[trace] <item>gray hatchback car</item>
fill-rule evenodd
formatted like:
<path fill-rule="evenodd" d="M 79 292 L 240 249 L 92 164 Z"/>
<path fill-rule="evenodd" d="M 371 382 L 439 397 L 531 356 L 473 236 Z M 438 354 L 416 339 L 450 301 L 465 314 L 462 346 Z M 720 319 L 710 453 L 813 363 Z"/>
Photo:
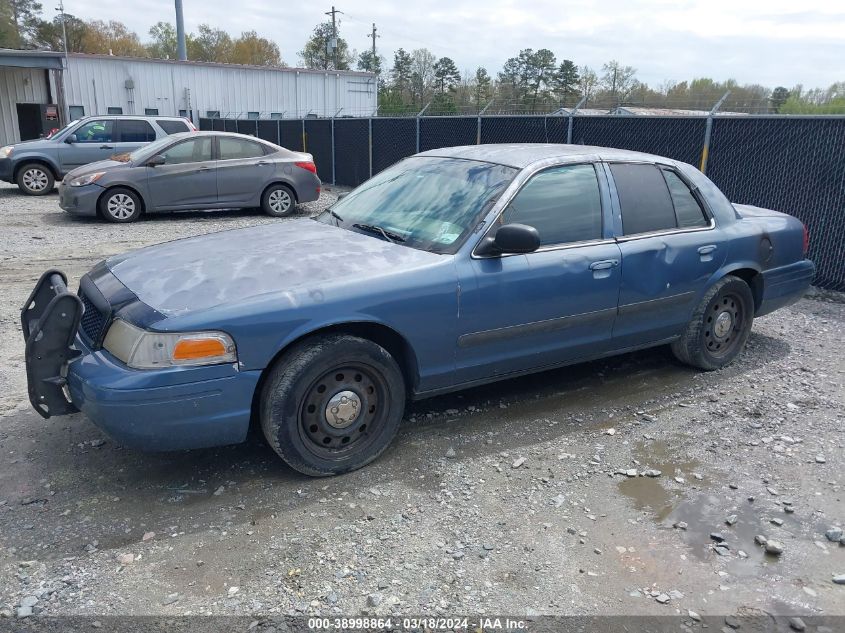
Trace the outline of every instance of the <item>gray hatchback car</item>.
<path fill-rule="evenodd" d="M 128 154 L 120 155 L 73 170 L 67 175 L 59 186 L 60 206 L 70 214 L 96 216 L 112 222 L 133 222 L 145 212 L 260 207 L 269 215 L 280 217 L 292 213 L 297 203 L 313 201 L 319 199 L 321 183 L 311 154 L 292 151 L 251 136 L 219 132 L 191 132 L 169 136 Z"/>
<path fill-rule="evenodd" d="M 18 184 L 20 190 L 27 195 L 45 195 L 53 190 L 55 182 L 77 167 L 107 158 L 114 154 L 130 152 L 144 145 L 172 134 L 191 131 L 196 129 L 190 121 L 182 117 L 114 115 L 110 116 L 91 116 L 73 121 L 62 129 L 45 138 L 22 142 L 0 148 L 0 180 Z"/>

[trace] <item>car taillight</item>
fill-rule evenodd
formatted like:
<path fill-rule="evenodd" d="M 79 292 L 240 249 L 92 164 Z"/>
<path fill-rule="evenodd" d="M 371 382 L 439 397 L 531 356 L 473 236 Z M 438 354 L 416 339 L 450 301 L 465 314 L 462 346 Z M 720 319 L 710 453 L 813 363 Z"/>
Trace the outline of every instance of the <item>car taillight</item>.
<path fill-rule="evenodd" d="M 803 254 L 805 257 L 808 253 L 809 247 L 809 232 L 806 223 L 803 227 Z"/>
<path fill-rule="evenodd" d="M 307 161 L 301 162 L 294 162 L 295 166 L 299 167 L 308 171 L 312 173 L 317 174 L 316 166 L 313 162 Z"/>

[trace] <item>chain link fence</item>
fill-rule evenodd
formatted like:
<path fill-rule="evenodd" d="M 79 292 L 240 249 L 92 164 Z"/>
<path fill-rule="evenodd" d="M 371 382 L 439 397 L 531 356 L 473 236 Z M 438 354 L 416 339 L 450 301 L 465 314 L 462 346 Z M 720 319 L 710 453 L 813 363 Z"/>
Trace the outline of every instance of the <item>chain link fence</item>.
<path fill-rule="evenodd" d="M 732 201 L 788 212 L 803 221 L 811 231 L 810 256 L 819 268 L 814 284 L 822 288 L 845 291 L 845 116 L 755 116 L 751 115 L 657 116 L 596 115 L 558 112 L 545 115 L 523 115 L 278 119 L 199 119 L 200 130 L 234 131 L 257 136 L 296 151 L 311 152 L 322 181 L 354 187 L 408 155 L 440 147 L 492 143 L 570 143 L 620 148 L 651 153 L 690 163 L 702 169 Z"/>

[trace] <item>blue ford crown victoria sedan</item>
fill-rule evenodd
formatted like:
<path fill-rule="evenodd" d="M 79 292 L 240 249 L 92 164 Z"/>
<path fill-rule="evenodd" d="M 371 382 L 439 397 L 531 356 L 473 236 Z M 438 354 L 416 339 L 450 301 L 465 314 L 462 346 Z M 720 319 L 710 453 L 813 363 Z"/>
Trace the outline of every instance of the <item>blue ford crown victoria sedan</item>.
<path fill-rule="evenodd" d="M 80 411 L 126 446 L 155 450 L 187 449 L 242 442 L 253 419 L 260 424 L 270 445 L 293 469 L 316 476 L 344 473 L 373 461 L 395 437 L 407 398 L 422 398 L 522 374 L 667 343 L 680 361 L 708 371 L 729 364 L 745 346 L 754 318 L 799 300 L 814 276 L 814 265 L 806 259 L 807 231 L 800 221 L 783 213 L 730 203 L 711 181 L 691 166 L 656 156 L 596 147 L 553 145 L 485 145 L 434 150 L 408 158 L 375 176 L 319 216 L 168 242 L 104 260 L 81 279 L 77 294 L 68 291 L 63 273 L 46 271 L 22 311 L 30 401 L 44 417 Z"/>

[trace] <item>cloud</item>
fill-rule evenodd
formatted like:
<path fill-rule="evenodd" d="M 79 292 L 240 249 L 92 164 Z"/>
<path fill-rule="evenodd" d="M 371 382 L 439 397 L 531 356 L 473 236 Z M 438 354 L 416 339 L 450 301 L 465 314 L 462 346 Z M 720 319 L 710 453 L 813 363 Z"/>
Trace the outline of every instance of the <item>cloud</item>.
<path fill-rule="evenodd" d="M 451 56 L 462 71 L 484 66 L 494 76 L 508 57 L 516 55 L 521 48 L 550 48 L 558 57 L 596 68 L 612 58 L 639 69 L 638 77 L 653 86 L 667 79 L 680 80 L 703 76 L 771 86 L 800 84 L 825 86 L 845 79 L 842 61 L 845 57 L 845 5 L 819 0 L 806 0 L 798 5 L 792 0 L 586 0 L 565 4 L 551 0 L 476 0 L 470 1 L 428 0 L 418 3 L 377 0 L 341 0 L 341 34 L 358 52 L 369 48 L 371 22 L 375 22 L 381 36 L 376 43 L 390 65 L 394 49 L 427 47 L 437 55 Z M 263 0 L 243 0 L 236 4 L 226 0 L 184 0 L 186 26 L 190 32 L 203 22 L 235 34 L 253 29 L 277 42 L 287 64 L 298 65 L 297 54 L 315 25 L 328 17 L 323 13 L 331 7 L 307 3 L 268 3 Z M 159 20 L 174 21 L 172 0 L 136 0 L 131 3 L 105 3 L 93 0 L 72 0 L 66 4 L 68 11 L 85 19 L 120 19 L 145 39 L 148 28 Z"/>

